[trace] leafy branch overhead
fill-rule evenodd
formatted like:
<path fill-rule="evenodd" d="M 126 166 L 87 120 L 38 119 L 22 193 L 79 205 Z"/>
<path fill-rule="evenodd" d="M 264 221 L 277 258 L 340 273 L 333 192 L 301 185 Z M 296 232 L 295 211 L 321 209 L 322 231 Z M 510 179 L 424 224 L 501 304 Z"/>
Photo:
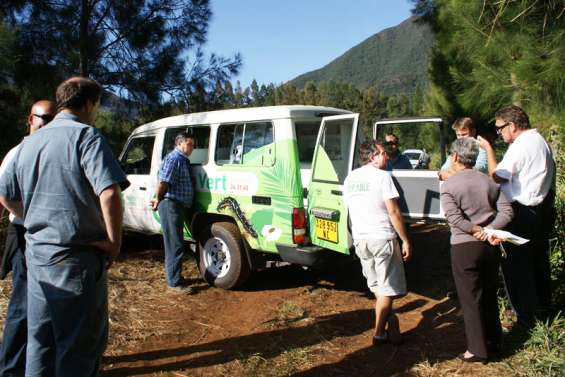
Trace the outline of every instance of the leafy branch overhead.
<path fill-rule="evenodd" d="M 26 56 L 30 63 L 49 66 L 60 77 L 76 74 L 92 77 L 122 95 L 146 104 L 161 102 L 165 98 L 189 101 L 192 93 L 200 86 L 209 87 L 218 80 L 225 81 L 238 72 L 241 62 L 240 54 L 227 58 L 213 54 L 206 60 L 201 48 L 206 41 L 207 31 L 212 14 L 208 0 L 85 0 L 29 1 L 9 1 L 2 6 L 5 20 L 9 20 L 16 28 L 20 37 L 20 44 L 33 52 Z"/>

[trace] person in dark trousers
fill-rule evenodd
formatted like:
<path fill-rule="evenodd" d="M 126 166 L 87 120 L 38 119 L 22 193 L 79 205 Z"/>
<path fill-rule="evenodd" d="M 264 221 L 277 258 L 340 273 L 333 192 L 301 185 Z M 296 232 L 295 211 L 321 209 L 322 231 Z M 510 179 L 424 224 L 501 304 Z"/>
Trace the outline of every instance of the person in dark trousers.
<path fill-rule="evenodd" d="M 526 328 L 531 328 L 535 323 L 536 318 L 543 319 L 550 313 L 552 297 L 549 255 L 549 238 L 554 226 L 555 216 L 554 200 L 555 196 L 555 164 L 550 146 L 536 129 L 532 129 L 527 115 L 519 106 L 508 106 L 497 111 L 495 115 L 495 127 L 497 132 L 509 146 L 501 161 L 497 163 L 494 149 L 486 139 L 478 137 L 480 144 L 487 152 L 489 173 L 496 183 L 500 183 L 502 189 L 512 204 L 515 216 L 508 228 L 509 231 L 531 241 L 521 246 L 510 244 L 506 247 L 507 257 L 501 264 L 508 296 L 518 320 L 518 324 Z"/>
<path fill-rule="evenodd" d="M 58 113 L 50 124 L 40 129 L 24 140 L 14 159 L 0 179 L 0 203 L 24 220 L 28 274 L 28 342 L 26 352 L 26 376 L 98 376 L 101 357 L 107 344 L 108 318 L 107 267 L 120 253 L 123 210 L 121 199 L 121 189 L 127 187 L 126 177 L 105 139 L 98 130 L 88 125 L 93 122 L 98 108 L 102 89 L 98 83 L 88 78 L 73 77 L 60 84 L 56 92 Z"/>
<path fill-rule="evenodd" d="M 159 181 L 156 191 L 155 198 L 150 201 L 150 205 L 153 211 L 158 211 L 161 221 L 164 242 L 166 283 L 169 287 L 182 293 L 191 293 L 191 289 L 186 283 L 182 275 L 182 259 L 184 252 L 184 245 L 183 228 L 186 214 L 192 205 L 194 193 L 191 177 L 189 157 L 194 149 L 194 140 L 192 136 L 183 132 L 175 137 L 175 149 L 164 157 L 159 172 Z"/>
<path fill-rule="evenodd" d="M 5 248 L 0 267 L 0 279 L 5 279 L 9 272 L 12 271 L 12 292 L 6 315 L 3 339 L 0 348 L 0 376 L 23 375 L 25 371 L 25 358 L 27 342 L 27 268 L 25 260 L 25 229 L 23 225 L 23 220 L 10 213 L 9 217 L 10 222 L 6 230 L 6 239 Z M 33 104 L 27 119 L 28 127 L 30 135 L 50 122 L 56 114 L 56 106 L 52 101 L 42 100 Z M 21 145 L 20 143 L 9 151 L 4 158 L 0 167 L 0 177 L 13 159 Z M 4 208 L 0 208 L 1 214 Z"/>
<path fill-rule="evenodd" d="M 459 298 L 463 311 L 467 344 L 467 351 L 459 356 L 460 360 L 486 362 L 488 357 L 499 349 L 502 332 L 497 303 L 497 286 L 499 263 L 499 249 L 485 241 L 487 236 L 483 231 L 484 227 L 500 229 L 507 225 L 512 219 L 512 207 L 498 186 L 486 175 L 473 168 L 479 153 L 479 143 L 471 137 L 457 139 L 452 145 L 450 157 L 453 171 L 453 175 L 442 185 L 440 198 L 451 232 L 451 254 L 452 270 Z"/>

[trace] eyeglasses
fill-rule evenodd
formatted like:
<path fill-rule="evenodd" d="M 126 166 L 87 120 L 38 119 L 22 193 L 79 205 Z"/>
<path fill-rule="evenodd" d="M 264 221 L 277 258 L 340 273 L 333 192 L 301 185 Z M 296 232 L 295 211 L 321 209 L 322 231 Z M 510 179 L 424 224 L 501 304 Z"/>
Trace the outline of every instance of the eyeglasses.
<path fill-rule="evenodd" d="M 386 144 L 389 145 L 398 145 L 398 142 L 394 141 L 387 141 Z"/>
<path fill-rule="evenodd" d="M 50 114 L 41 114 L 43 115 L 36 114 L 32 114 L 32 115 L 41 119 L 46 123 L 49 123 L 52 119 L 53 121 L 54 115 Z"/>
<path fill-rule="evenodd" d="M 503 129 L 508 126 L 511 122 L 507 122 L 501 126 L 497 126 L 495 125 L 496 132 L 499 136 L 500 135 Z"/>

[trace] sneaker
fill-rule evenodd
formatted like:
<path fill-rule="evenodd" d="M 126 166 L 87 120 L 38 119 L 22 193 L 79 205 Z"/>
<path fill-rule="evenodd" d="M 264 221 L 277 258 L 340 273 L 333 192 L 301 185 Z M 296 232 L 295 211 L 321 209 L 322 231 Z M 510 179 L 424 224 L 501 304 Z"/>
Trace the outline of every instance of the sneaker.
<path fill-rule="evenodd" d="M 387 337 L 391 344 L 398 345 L 402 344 L 402 337 L 400 332 L 398 316 L 395 314 L 389 314 L 387 321 L 387 327 L 386 331 L 387 333 Z"/>

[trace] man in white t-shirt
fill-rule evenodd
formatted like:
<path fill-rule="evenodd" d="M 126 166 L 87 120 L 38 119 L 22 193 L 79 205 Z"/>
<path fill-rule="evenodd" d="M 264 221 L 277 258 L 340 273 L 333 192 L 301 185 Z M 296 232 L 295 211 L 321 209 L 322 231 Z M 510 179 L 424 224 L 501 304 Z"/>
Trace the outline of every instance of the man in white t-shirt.
<path fill-rule="evenodd" d="M 505 282 L 510 300 L 520 324 L 529 327 L 534 325 L 536 316 L 543 319 L 551 307 L 551 297 L 549 251 L 549 236 L 554 226 L 555 216 L 554 204 L 555 164 L 550 147 L 536 129 L 531 129 L 527 114 L 519 106 L 509 106 L 499 110 L 495 115 L 495 123 L 496 131 L 509 146 L 501 162 L 497 164 L 495 153 L 491 145 L 485 139 L 478 137 L 479 144 L 487 151 L 489 173 L 497 183 L 501 183 L 501 189 L 512 203 L 515 216 L 508 229 L 512 232 L 531 241 L 522 246 L 517 246 L 510 244 L 506 247 L 507 257 L 501 264 Z"/>
<path fill-rule="evenodd" d="M 23 220 L 10 213 L 9 217 L 10 223 L 6 231 L 5 249 L 0 266 L 0 279 L 4 279 L 11 270 L 12 272 L 12 293 L 8 307 L 6 316 L 3 341 L 0 347 L 0 376 L 15 375 L 24 375 L 27 338 L 27 270 L 25 259 L 25 245 Z M 55 103 L 45 100 L 34 103 L 27 120 L 30 135 L 51 121 L 56 113 Z M 0 166 L 0 176 L 2 175 L 16 154 L 21 144 L 17 144 L 6 154 Z M 0 213 L 5 209 L 0 204 Z"/>
<path fill-rule="evenodd" d="M 391 176 L 386 170 L 388 155 L 384 145 L 373 141 L 361 144 L 358 157 L 362 166 L 349 174 L 344 183 L 344 197 L 349 211 L 356 254 L 360 259 L 363 272 L 369 288 L 376 295 L 376 307 L 375 334 L 372 339 L 374 345 L 386 342 L 397 344 L 401 342 L 398 319 L 392 311 L 392 305 L 395 298 L 406 294 L 406 283 L 403 262 L 410 258 L 411 249 L 401 212 L 396 201 L 399 196 Z M 397 239 L 397 232 L 403 242 L 401 252 Z"/>

